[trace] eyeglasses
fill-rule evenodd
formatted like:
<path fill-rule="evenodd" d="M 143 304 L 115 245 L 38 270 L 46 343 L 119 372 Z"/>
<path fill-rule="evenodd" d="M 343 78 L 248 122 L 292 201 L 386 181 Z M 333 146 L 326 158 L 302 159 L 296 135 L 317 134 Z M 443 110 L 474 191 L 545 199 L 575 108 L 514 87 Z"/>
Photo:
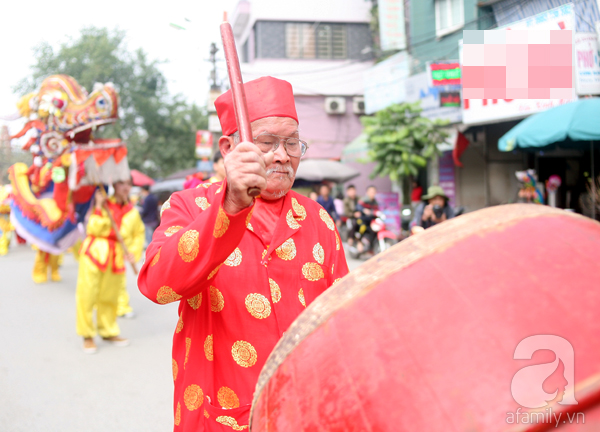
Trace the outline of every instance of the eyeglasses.
<path fill-rule="evenodd" d="M 260 133 L 254 140 L 255 143 L 263 153 L 267 153 L 271 151 L 275 152 L 278 148 L 281 141 L 283 141 L 283 145 L 286 152 L 290 157 L 302 157 L 308 148 L 308 146 L 306 142 L 296 138 L 285 137 L 267 133 Z"/>

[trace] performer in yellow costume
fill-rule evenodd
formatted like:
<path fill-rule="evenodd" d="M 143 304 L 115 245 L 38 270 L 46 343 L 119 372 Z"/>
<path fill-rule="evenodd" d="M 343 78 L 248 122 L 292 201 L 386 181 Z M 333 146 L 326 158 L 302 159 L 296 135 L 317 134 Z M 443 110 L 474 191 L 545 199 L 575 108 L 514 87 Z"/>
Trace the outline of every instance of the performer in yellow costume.
<path fill-rule="evenodd" d="M 34 244 L 33 249 L 37 251 L 34 262 L 32 276 L 34 283 L 44 283 L 48 281 L 48 268 L 51 272 L 51 280 L 54 282 L 60 282 L 62 279 L 58 271 L 61 263 L 62 254 L 58 255 L 51 254 L 40 250 Z"/>
<path fill-rule="evenodd" d="M 10 186 L 6 185 L 7 186 L 0 185 L 0 256 L 6 255 L 8 253 L 8 249 L 14 228 L 9 219 L 10 213 L 10 209 L 9 198 L 11 190 Z"/>
<path fill-rule="evenodd" d="M 76 295 L 77 319 L 77 333 L 84 338 L 83 348 L 86 353 L 95 353 L 97 349 L 94 339 L 97 333 L 105 340 L 119 346 L 127 346 L 130 341 L 121 337 L 117 319 L 119 300 L 125 286 L 125 261 L 136 262 L 141 258 L 144 244 L 144 225 L 138 212 L 128 200 L 131 183 L 127 181 L 114 183 L 115 194 L 105 202 L 110 211 L 129 252 L 127 257 L 117 239 L 104 205 L 105 199 L 98 191 L 95 197 L 95 208 L 89 219 L 86 230 L 87 234 L 80 251 L 80 262 Z M 97 307 L 96 326 L 93 321 L 93 307 Z"/>

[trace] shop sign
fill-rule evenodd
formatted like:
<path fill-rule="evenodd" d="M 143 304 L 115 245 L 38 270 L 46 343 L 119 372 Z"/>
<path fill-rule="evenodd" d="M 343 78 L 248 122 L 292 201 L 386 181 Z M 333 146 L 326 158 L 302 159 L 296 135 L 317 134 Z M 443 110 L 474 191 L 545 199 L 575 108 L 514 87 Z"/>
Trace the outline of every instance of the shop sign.
<path fill-rule="evenodd" d="M 379 29 L 380 31 L 381 49 L 384 51 L 401 50 L 406 48 L 404 9 L 404 0 L 378 0 Z"/>
<path fill-rule="evenodd" d="M 196 158 L 201 159 L 209 159 L 212 154 L 213 140 L 213 136 L 211 132 L 206 130 L 198 130 L 196 134 Z"/>
<path fill-rule="evenodd" d="M 577 93 L 581 95 L 600 94 L 600 53 L 598 43 L 598 35 L 595 33 L 576 33 L 574 42 L 576 75 L 576 83 Z"/>
<path fill-rule="evenodd" d="M 461 74 L 460 63 L 457 61 L 450 61 L 448 62 L 441 62 L 429 63 L 427 67 L 430 74 L 431 86 L 455 85 L 461 85 Z"/>
<path fill-rule="evenodd" d="M 405 80 L 406 92 L 406 102 L 413 102 L 420 101 L 422 110 L 421 116 L 434 120 L 433 119 L 449 120 L 451 124 L 461 122 L 462 116 L 460 105 L 456 106 L 443 106 L 441 100 L 442 93 L 455 94 L 459 94 L 461 86 L 457 85 L 437 86 L 430 85 L 427 72 L 423 72 L 412 76 Z"/>
<path fill-rule="evenodd" d="M 467 125 L 477 125 L 519 119 L 578 99 L 574 85 L 570 99 L 462 99 L 462 113 L 463 123 Z M 507 30 L 512 29 L 543 30 L 552 29 L 573 30 L 573 4 L 569 3 L 556 8 L 498 28 Z M 462 65 L 462 38 L 459 42 L 459 58 Z"/>
<path fill-rule="evenodd" d="M 410 56 L 406 54 L 406 51 L 402 51 L 367 70 L 364 75 L 364 88 L 365 110 L 366 114 L 371 114 L 377 111 L 384 109 L 393 104 L 405 102 L 406 98 L 405 85 L 404 81 L 409 75 L 409 70 Z"/>

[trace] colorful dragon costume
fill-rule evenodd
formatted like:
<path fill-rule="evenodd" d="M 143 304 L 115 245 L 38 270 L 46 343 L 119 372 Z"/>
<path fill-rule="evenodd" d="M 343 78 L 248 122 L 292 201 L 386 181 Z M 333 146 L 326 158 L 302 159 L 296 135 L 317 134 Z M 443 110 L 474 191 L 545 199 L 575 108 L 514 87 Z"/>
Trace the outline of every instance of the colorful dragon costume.
<path fill-rule="evenodd" d="M 11 220 L 17 232 L 44 252 L 58 255 L 72 245 L 81 235 L 78 225 L 85 217 L 97 184 L 108 184 L 130 178 L 126 146 L 118 139 L 94 139 L 92 133 L 98 127 L 117 121 L 119 100 L 117 92 L 111 83 L 94 85 L 93 91 L 89 95 L 72 77 L 65 75 L 51 75 L 43 81 L 39 91 L 24 96 L 18 103 L 19 113 L 28 120 L 21 131 L 10 139 L 22 138 L 26 140 L 22 148 L 32 152 L 33 162 L 29 167 L 19 162 L 8 169 L 12 187 Z"/>

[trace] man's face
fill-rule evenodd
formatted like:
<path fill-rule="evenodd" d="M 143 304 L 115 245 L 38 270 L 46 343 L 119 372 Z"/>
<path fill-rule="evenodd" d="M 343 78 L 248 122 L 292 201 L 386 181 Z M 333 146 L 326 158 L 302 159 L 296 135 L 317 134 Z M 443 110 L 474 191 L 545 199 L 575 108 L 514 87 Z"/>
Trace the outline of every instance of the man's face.
<path fill-rule="evenodd" d="M 367 196 L 370 200 L 374 200 L 377 192 L 375 187 L 369 187 L 367 190 Z"/>
<path fill-rule="evenodd" d="M 439 205 L 440 207 L 444 207 L 445 203 L 445 199 L 444 198 L 439 196 L 435 196 L 429 200 L 429 204 L 434 205 L 432 206 Z"/>
<path fill-rule="evenodd" d="M 283 197 L 291 188 L 294 182 L 296 172 L 300 162 L 300 157 L 290 157 L 286 152 L 284 147 L 280 141 L 280 145 L 274 153 L 273 163 L 267 167 L 267 188 L 260 194 L 263 198 L 272 200 Z M 285 137 L 290 137 L 299 138 L 298 133 L 298 125 L 296 121 L 290 118 L 284 117 L 269 117 L 255 121 L 251 124 L 253 136 L 255 137 L 262 133 L 268 133 Z"/>
<path fill-rule="evenodd" d="M 347 196 L 352 199 L 355 198 L 356 194 L 356 192 L 355 188 L 348 188 L 346 194 L 347 192 Z"/>

